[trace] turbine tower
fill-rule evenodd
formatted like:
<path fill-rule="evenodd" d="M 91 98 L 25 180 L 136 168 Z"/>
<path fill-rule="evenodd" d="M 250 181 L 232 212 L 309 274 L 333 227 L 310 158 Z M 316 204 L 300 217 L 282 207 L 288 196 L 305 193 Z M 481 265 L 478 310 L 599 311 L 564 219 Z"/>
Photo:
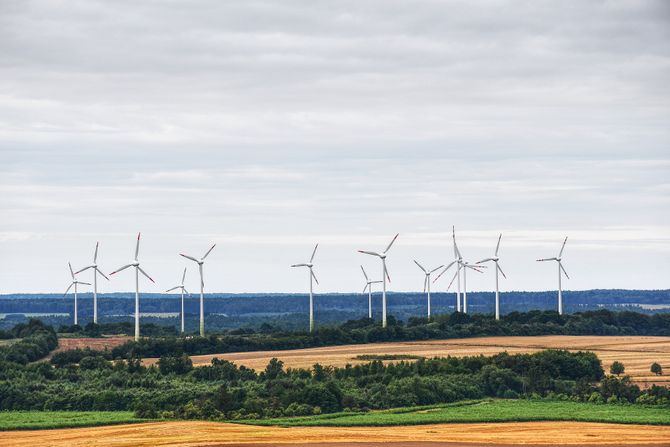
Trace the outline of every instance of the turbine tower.
<path fill-rule="evenodd" d="M 110 274 L 110 276 L 115 274 L 130 267 L 135 267 L 135 333 L 134 337 L 135 341 L 139 341 L 140 329 L 139 321 L 140 317 L 139 298 L 139 273 L 141 273 L 153 283 L 155 282 L 141 267 L 138 259 L 141 234 L 138 232 L 134 261 L 129 264 L 123 266 Z"/>
<path fill-rule="evenodd" d="M 199 268 L 200 278 L 200 322 L 199 326 L 200 336 L 205 337 L 204 307 L 204 289 L 203 266 L 204 262 L 206 258 L 211 252 L 215 248 L 216 244 L 213 244 L 210 248 L 204 255 L 202 258 L 198 259 L 188 255 L 184 254 L 179 254 L 183 257 L 193 261 L 197 263 Z"/>
<path fill-rule="evenodd" d="M 98 254 L 99 242 L 96 243 L 93 259 L 93 264 L 83 268 L 74 274 L 78 274 L 88 269 L 93 269 L 93 323 L 97 324 L 98 321 L 97 316 L 97 277 L 99 273 L 103 277 L 109 281 L 109 279 L 99 268 L 97 264 L 97 258 Z"/>
<path fill-rule="evenodd" d="M 454 253 L 454 257 L 456 262 L 457 270 L 456 274 L 457 282 L 457 311 L 461 313 L 461 291 L 460 272 L 463 267 L 463 260 L 459 249 L 456 242 L 455 231 L 455 226 L 452 226 L 452 233 Z"/>
<path fill-rule="evenodd" d="M 71 274 L 72 281 L 66 290 L 63 296 L 66 296 L 70 289 L 74 286 L 74 325 L 78 325 L 78 290 L 77 286 L 80 284 L 91 285 L 90 283 L 82 282 L 77 280 L 75 276 L 76 275 L 72 268 L 70 262 L 68 262 L 69 269 Z"/>
<path fill-rule="evenodd" d="M 364 293 L 368 290 L 368 318 L 372 320 L 372 284 L 381 283 L 383 281 L 374 281 L 370 280 L 364 269 L 361 264 L 361 269 L 365 278 L 366 282 L 366 286 L 364 287 L 363 292 Z"/>
<path fill-rule="evenodd" d="M 430 278 L 431 274 L 443 267 L 443 264 L 429 271 L 422 266 L 422 265 L 415 260 L 414 259 L 414 263 L 423 271 L 425 275 L 423 289 L 424 294 L 427 292 L 427 318 L 430 319 L 431 317 L 431 297 L 430 282 Z"/>
<path fill-rule="evenodd" d="M 318 246 L 318 242 L 314 248 L 313 252 L 310 259 L 308 263 L 304 263 L 291 265 L 292 268 L 299 267 L 307 267 L 309 270 L 309 331 L 313 333 L 314 327 L 314 316 L 313 309 L 314 311 L 313 300 L 313 281 L 316 281 L 317 285 L 319 284 L 318 280 L 315 275 L 313 271 L 313 262 Z"/>
<path fill-rule="evenodd" d="M 387 270 L 386 261 L 387 253 L 399 235 L 398 232 L 393 238 L 384 251 L 380 254 L 375 252 L 361 250 L 357 250 L 361 253 L 379 257 L 382 262 L 382 274 L 383 278 L 382 282 L 383 286 L 382 295 L 382 327 L 387 328 L 387 311 L 386 288 L 386 284 L 387 278 L 390 283 L 390 277 Z"/>
<path fill-rule="evenodd" d="M 184 293 L 189 294 L 189 292 L 185 289 L 184 285 L 186 272 L 187 268 L 184 268 L 181 284 L 165 291 L 167 293 L 180 288 L 181 296 L 181 314 L 180 312 L 181 320 L 180 325 L 181 333 L 183 334 L 185 330 L 184 327 Z"/>
<path fill-rule="evenodd" d="M 563 243 L 558 256 L 557 257 L 549 258 L 538 259 L 537 262 L 552 261 L 556 261 L 558 266 L 558 311 L 559 315 L 563 315 L 562 290 L 562 274 L 565 274 L 566 278 L 570 279 L 567 273 L 562 264 L 562 254 L 564 250 L 568 237 L 566 237 Z"/>
<path fill-rule="evenodd" d="M 487 258 L 477 262 L 476 264 L 481 264 L 492 261 L 495 263 L 496 272 L 495 281 L 496 288 L 495 295 L 495 319 L 498 320 L 500 319 L 500 312 L 499 289 L 499 272 L 506 280 L 507 278 L 499 264 L 499 259 L 498 255 L 502 234 L 500 234 L 496 247 L 494 257 L 491 258 Z"/>

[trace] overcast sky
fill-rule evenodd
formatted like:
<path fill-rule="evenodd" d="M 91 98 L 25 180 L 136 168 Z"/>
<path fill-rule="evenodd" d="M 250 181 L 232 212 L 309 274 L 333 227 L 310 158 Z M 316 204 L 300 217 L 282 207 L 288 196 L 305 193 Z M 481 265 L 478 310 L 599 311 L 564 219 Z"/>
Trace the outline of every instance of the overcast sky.
<path fill-rule="evenodd" d="M 200 257 L 213 242 L 219 244 L 204 267 L 208 292 L 285 292 L 306 290 L 308 273 L 287 267 L 307 260 L 316 241 L 321 244 L 316 259 L 319 291 L 359 291 L 363 286 L 359 263 L 379 277 L 380 263 L 354 250 L 381 250 L 397 231 L 401 234 L 390 254 L 391 291 L 419 290 L 423 279 L 412 258 L 433 267 L 452 260 L 451 226 L 455 224 L 461 252 L 471 262 L 492 255 L 498 234 L 502 231 L 501 264 L 508 276 L 502 290 L 547 290 L 557 287 L 555 266 L 533 260 L 557 255 L 563 236 L 570 236 L 564 256 L 569 288 L 670 288 L 670 3 L 665 1 L 251 1 L 7 1 L 0 3 L 0 292 L 63 292 L 69 281 L 68 260 L 77 268 L 89 263 L 96 240 L 101 242 L 99 264 L 107 273 L 131 260 L 137 231 L 143 231 L 140 261 L 159 284 L 142 283 L 142 290 L 156 292 L 178 284 L 182 267 L 188 266 L 187 286 L 197 290 L 196 267 L 176 255 L 181 251 Z M 133 290 L 134 276 L 127 270 L 100 288 L 105 292 Z M 494 278 L 489 272 L 469 275 L 468 284 L 475 290 L 491 290 Z M 449 281 L 433 286 L 443 291 Z"/>

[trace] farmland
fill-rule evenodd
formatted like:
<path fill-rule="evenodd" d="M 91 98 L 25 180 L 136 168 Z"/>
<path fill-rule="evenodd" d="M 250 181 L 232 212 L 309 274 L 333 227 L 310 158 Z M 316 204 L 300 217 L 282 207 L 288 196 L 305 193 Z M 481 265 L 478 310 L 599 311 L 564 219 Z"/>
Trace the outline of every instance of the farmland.
<path fill-rule="evenodd" d="M 0 413 L 0 430 L 20 430 L 39 429 L 62 428 L 107 425 L 134 422 L 140 420 L 133 416 L 133 412 L 115 411 L 99 411 L 95 412 L 75 411 L 51 411 L 47 412 L 39 411 L 17 411 L 9 412 L 5 411 Z"/>
<path fill-rule="evenodd" d="M 533 445 L 635 445 L 658 446 L 667 445 L 670 438 L 670 427 L 636 425 L 568 422 L 523 422 L 511 424 L 478 423 L 472 424 L 437 424 L 395 427 L 391 429 L 381 430 L 377 427 L 263 427 L 235 424 L 199 421 L 178 421 L 174 422 L 159 422 L 91 428 L 65 429 L 42 431 L 0 432 L 0 445 L 15 447 L 33 447 L 37 445 L 49 445 L 54 447 L 113 446 L 117 447 L 246 445 L 266 447 L 272 445 L 295 446 L 341 446 L 355 444 L 363 447 L 382 446 L 403 447 L 431 446 L 438 442 L 456 446 L 475 446 L 518 445 L 520 441 Z"/>
<path fill-rule="evenodd" d="M 670 370 L 670 337 L 638 336 L 515 336 L 511 337 L 491 337 L 439 340 L 348 345 L 279 351 L 266 351 L 231 353 L 192 356 L 193 365 L 209 365 L 212 358 L 226 359 L 253 369 L 262 370 L 273 356 L 283 361 L 286 367 L 297 368 L 308 368 L 317 363 L 341 367 L 347 364 L 359 364 L 367 362 L 357 356 L 374 355 L 398 355 L 432 357 L 483 355 L 491 355 L 505 351 L 511 353 L 531 353 L 546 349 L 564 349 L 572 351 L 592 351 L 603 361 L 603 366 L 607 371 L 614 360 L 622 362 L 635 382 L 644 387 L 651 384 L 665 385 L 670 384 L 670 375 L 657 376 L 650 373 L 650 365 L 654 362 L 660 362 L 665 370 Z M 145 364 L 154 364 L 158 359 L 145 359 Z"/>

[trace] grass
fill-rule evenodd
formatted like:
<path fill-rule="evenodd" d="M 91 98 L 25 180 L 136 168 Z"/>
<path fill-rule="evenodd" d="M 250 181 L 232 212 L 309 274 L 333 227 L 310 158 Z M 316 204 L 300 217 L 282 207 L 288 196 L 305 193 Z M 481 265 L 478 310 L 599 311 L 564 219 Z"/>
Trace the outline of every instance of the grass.
<path fill-rule="evenodd" d="M 345 412 L 313 416 L 240 421 L 245 424 L 260 425 L 299 426 L 385 426 L 453 423 L 504 422 L 549 421 L 568 421 L 664 425 L 670 425 L 670 410 L 666 407 L 657 407 L 637 405 L 603 405 L 565 401 L 527 400 L 482 400 L 427 407 L 413 407 L 363 413 Z"/>
<path fill-rule="evenodd" d="M 66 428 L 96 426 L 140 422 L 146 422 L 147 420 L 134 417 L 133 412 L 123 411 L 6 411 L 0 412 L 0 431 Z"/>

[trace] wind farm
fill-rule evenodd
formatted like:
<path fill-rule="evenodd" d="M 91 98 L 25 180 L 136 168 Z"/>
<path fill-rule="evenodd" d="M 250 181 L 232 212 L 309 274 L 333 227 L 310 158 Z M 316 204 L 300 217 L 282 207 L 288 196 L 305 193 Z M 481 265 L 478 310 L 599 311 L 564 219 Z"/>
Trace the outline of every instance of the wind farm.
<path fill-rule="evenodd" d="M 281 2 L 130 2 L 29 0 L 0 3 L 0 405 L 0 446 L 377 447 L 470 447 L 533 446 L 666 447 L 670 445 L 670 186 L 670 88 L 670 8 L 663 0 L 488 2 L 429 1 Z"/>

